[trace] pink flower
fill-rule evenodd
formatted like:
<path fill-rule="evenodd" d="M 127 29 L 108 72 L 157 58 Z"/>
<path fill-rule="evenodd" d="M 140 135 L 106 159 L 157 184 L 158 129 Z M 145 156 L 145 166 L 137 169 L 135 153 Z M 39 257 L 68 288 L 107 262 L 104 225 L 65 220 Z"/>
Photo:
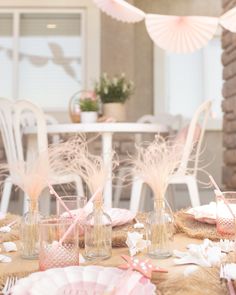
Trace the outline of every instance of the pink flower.
<path fill-rule="evenodd" d="M 93 91 L 82 91 L 81 94 L 80 99 L 82 100 L 86 99 L 90 99 L 94 101 L 97 100 L 97 97 L 95 92 Z"/>

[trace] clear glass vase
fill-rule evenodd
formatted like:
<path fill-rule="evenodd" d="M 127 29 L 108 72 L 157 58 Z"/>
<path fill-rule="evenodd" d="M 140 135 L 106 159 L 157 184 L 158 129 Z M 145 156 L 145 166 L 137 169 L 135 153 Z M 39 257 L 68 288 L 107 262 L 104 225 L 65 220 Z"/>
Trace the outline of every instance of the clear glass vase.
<path fill-rule="evenodd" d="M 85 255 L 87 259 L 96 260 L 106 259 L 110 257 L 112 253 L 112 223 L 111 219 L 108 214 L 106 214 L 103 210 L 101 202 L 94 202 L 94 208 L 92 213 L 87 217 L 85 225 Z"/>
<path fill-rule="evenodd" d="M 174 220 L 172 211 L 168 203 L 165 199 L 156 199 L 154 205 L 154 211 L 149 213 L 146 224 L 146 239 L 150 241 L 147 251 L 148 255 L 152 258 L 157 259 L 162 259 L 170 257 L 172 254 L 171 245 L 171 241 L 173 241 L 174 225 Z"/>
<path fill-rule="evenodd" d="M 39 223 L 41 219 L 41 216 L 38 209 L 38 202 L 34 200 L 28 200 L 29 202 L 29 211 L 22 217 L 20 234 L 21 246 L 21 254 L 22 258 L 27 259 L 36 259 L 38 258 L 39 248 Z"/>

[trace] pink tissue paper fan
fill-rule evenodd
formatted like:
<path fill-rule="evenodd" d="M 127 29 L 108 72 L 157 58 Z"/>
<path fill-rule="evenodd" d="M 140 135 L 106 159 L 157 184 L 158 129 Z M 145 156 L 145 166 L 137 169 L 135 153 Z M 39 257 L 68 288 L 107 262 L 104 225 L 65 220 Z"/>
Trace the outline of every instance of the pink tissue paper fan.
<path fill-rule="evenodd" d="M 149 34 L 154 43 L 161 48 L 168 51 L 175 53 L 190 53 L 201 48 L 206 45 L 209 40 L 212 39 L 217 29 L 218 23 L 218 18 L 213 17 L 189 16 L 173 16 L 153 14 L 147 14 L 146 17 L 146 27 Z"/>
<path fill-rule="evenodd" d="M 230 31 L 234 33 L 236 33 L 236 7 L 234 7 L 234 8 L 228 11 L 220 17 L 219 21 L 221 25 L 221 26 Z"/>
<path fill-rule="evenodd" d="M 123 0 L 93 0 L 96 5 L 104 12 L 115 19 L 119 21 L 127 22 L 129 23 L 133 23 L 141 21 L 145 18 L 145 13 L 141 10 L 135 7 L 127 2 Z"/>
<path fill-rule="evenodd" d="M 16 285 L 11 289 L 12 295 L 48 295 L 50 289 L 50 295 L 97 295 L 108 294 L 119 295 L 123 294 L 130 295 L 145 295 L 147 294 L 154 295 L 156 288 L 150 281 L 150 280 L 142 276 L 139 272 L 127 270 L 128 271 L 121 270 L 117 268 L 97 266 L 70 266 L 72 267 L 50 269 L 43 272 L 34 273 L 25 278 L 19 280 Z"/>

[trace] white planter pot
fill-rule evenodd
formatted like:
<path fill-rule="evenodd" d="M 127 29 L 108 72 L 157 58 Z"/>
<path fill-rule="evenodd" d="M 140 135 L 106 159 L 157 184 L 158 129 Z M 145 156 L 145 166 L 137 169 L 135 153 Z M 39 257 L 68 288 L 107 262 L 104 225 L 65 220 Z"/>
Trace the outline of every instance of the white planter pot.
<path fill-rule="evenodd" d="M 121 103 L 106 103 L 104 104 L 103 105 L 103 115 L 108 118 L 113 118 L 117 121 L 122 122 L 126 121 L 126 113 L 125 104 Z"/>
<path fill-rule="evenodd" d="M 81 112 L 81 123 L 96 123 L 98 115 L 97 116 L 97 112 Z"/>

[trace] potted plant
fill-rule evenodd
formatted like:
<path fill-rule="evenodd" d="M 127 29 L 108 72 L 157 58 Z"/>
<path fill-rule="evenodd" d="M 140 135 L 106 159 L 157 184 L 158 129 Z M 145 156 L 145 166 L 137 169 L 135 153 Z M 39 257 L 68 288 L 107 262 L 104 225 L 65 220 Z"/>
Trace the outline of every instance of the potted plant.
<path fill-rule="evenodd" d="M 118 121 L 125 121 L 125 105 L 124 105 L 126 101 L 130 96 L 133 92 L 134 87 L 132 82 L 127 79 L 124 73 L 119 76 L 116 76 L 110 79 L 105 72 L 96 84 L 95 89 L 96 94 L 100 97 L 101 101 L 103 104 L 103 112 L 104 116 L 108 117 L 112 117 Z"/>
<path fill-rule="evenodd" d="M 97 120 L 98 115 L 97 114 L 99 106 L 99 103 L 96 95 L 95 92 L 91 91 L 85 91 L 81 93 L 79 104 L 81 113 L 81 122 L 84 123 L 95 123 Z"/>

